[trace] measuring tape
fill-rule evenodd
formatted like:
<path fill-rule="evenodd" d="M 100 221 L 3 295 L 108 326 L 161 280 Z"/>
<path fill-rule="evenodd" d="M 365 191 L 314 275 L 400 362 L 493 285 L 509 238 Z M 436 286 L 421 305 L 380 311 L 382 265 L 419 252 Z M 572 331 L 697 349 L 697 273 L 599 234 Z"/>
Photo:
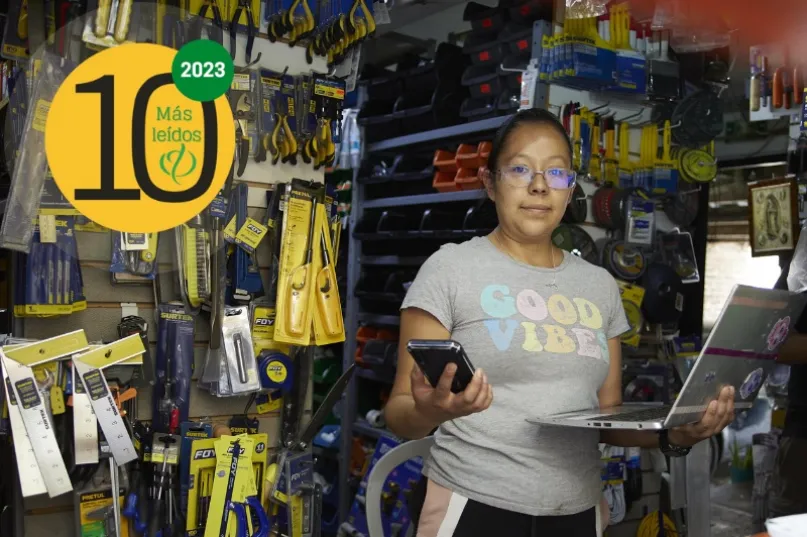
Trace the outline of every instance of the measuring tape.
<path fill-rule="evenodd" d="M 644 323 L 644 318 L 640 306 L 632 301 L 626 300 L 622 300 L 623 306 L 630 329 L 621 335 L 621 340 L 627 344 L 632 344 L 632 341 L 641 330 Z"/>
<path fill-rule="evenodd" d="M 112 366 L 144 353 L 145 349 L 139 334 L 134 334 L 115 342 L 73 357 L 73 366 L 84 387 L 101 428 L 107 441 L 110 452 L 119 466 L 135 460 L 138 456 L 123 417 L 121 416 L 102 371 L 106 367 Z"/>
<path fill-rule="evenodd" d="M 625 243 L 624 241 L 619 240 L 609 242 L 605 249 L 604 259 L 609 270 L 616 278 L 631 281 L 639 280 L 644 274 L 646 267 L 646 261 L 644 253 L 639 249 Z"/>
<path fill-rule="evenodd" d="M 30 439 L 24 425 L 6 369 L 2 366 L 3 380 L 6 387 L 5 391 L 8 411 L 8 415 L 11 428 L 22 496 L 28 497 L 47 493 L 47 488 L 38 465 Z"/>
<path fill-rule="evenodd" d="M 707 183 L 713 181 L 717 175 L 717 164 L 715 158 L 706 151 L 699 149 L 682 149 L 678 151 L 677 159 L 680 176 L 686 181 L 692 183 Z"/>
<path fill-rule="evenodd" d="M 83 329 L 59 336 L 13 349 L 0 351 L 0 353 L 8 378 L 8 386 L 13 390 L 19 412 L 28 434 L 33 451 L 49 496 L 53 497 L 72 491 L 72 483 L 62 457 L 59 445 L 55 437 L 49 401 L 40 390 L 32 367 L 79 352 L 89 347 Z"/>
<path fill-rule="evenodd" d="M 74 438 L 74 457 L 76 465 L 95 464 L 99 463 L 98 434 L 98 423 L 89 396 L 84 389 L 84 385 L 78 377 L 75 366 L 71 368 L 73 391 L 73 416 Z"/>

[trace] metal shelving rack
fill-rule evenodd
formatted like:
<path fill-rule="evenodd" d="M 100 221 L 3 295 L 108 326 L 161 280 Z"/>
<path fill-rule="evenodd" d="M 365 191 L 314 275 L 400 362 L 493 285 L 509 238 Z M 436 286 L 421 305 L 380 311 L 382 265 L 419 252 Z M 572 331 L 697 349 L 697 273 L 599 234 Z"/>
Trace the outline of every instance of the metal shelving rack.
<path fill-rule="evenodd" d="M 359 182 L 359 170 L 355 170 L 352 185 L 352 203 L 349 221 L 351 234 L 347 263 L 347 290 L 345 324 L 347 338 L 344 346 L 343 365 L 345 369 L 354 363 L 357 344 L 355 337 L 360 324 L 372 324 L 384 326 L 399 326 L 400 317 L 392 315 L 378 315 L 360 311 L 359 302 L 353 293 L 361 275 L 361 265 L 392 265 L 418 267 L 425 261 L 425 257 L 379 256 L 362 256 L 362 240 L 352 238 L 353 231 L 368 209 L 478 200 L 485 199 L 485 190 L 473 190 L 444 193 L 434 193 L 366 200 L 363 184 Z M 487 138 L 507 120 L 507 115 L 399 137 L 371 144 L 365 148 L 365 154 L 396 153 L 406 149 L 428 150 L 462 141 L 467 143 Z M 342 406 L 339 486 L 340 520 L 346 521 L 353 498 L 350 489 L 350 460 L 354 432 L 373 438 L 389 433 L 370 426 L 364 420 L 356 418 L 357 404 L 357 381 L 355 376 L 346 390 Z M 374 380 L 374 374 L 361 372 L 357 377 Z"/>

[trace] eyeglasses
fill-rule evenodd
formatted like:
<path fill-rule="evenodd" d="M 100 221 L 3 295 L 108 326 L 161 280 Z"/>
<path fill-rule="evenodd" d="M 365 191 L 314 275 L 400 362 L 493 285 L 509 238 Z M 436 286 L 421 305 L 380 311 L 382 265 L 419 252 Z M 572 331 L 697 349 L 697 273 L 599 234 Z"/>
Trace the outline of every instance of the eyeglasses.
<path fill-rule="evenodd" d="M 576 171 L 564 168 L 549 168 L 545 170 L 535 170 L 523 165 L 503 166 L 498 173 L 504 181 L 515 186 L 525 186 L 530 185 L 536 175 L 541 174 L 549 188 L 562 190 L 572 188 L 576 182 Z"/>

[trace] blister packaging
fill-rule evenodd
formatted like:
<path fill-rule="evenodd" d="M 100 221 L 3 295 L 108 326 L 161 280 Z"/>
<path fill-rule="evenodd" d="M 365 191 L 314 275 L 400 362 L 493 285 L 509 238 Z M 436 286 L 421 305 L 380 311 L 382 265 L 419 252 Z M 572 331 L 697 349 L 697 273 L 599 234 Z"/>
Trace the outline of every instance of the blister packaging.
<path fill-rule="evenodd" d="M 220 382 L 229 388 L 227 395 L 237 395 L 259 391 L 260 384 L 250 328 L 249 307 L 226 308 L 222 327 L 226 360 L 224 360 L 222 366 L 225 376 Z"/>
<path fill-rule="evenodd" d="M 40 66 L 34 80 L 29 112 L 26 118 L 18 155 L 14 164 L 9 195 L 0 232 L 0 247 L 26 253 L 30 252 L 30 245 L 39 208 L 42 190 L 47 174 L 47 160 L 45 150 L 45 128 L 49 109 L 56 92 L 69 72 L 71 64 L 60 57 L 47 52 L 43 52 Z"/>
<path fill-rule="evenodd" d="M 193 348 L 194 338 L 194 318 L 185 313 L 183 305 L 178 304 L 160 304 L 159 311 L 157 349 L 155 363 L 156 382 L 153 388 L 153 406 L 152 410 L 154 431 L 171 433 L 178 432 L 179 424 L 188 420 L 190 397 L 190 380 L 193 376 L 194 356 Z"/>
<path fill-rule="evenodd" d="M 565 15 L 565 19 L 581 19 L 585 18 L 598 17 L 608 12 L 607 4 L 608 0 L 566 0 L 565 5 L 566 6 Z"/>

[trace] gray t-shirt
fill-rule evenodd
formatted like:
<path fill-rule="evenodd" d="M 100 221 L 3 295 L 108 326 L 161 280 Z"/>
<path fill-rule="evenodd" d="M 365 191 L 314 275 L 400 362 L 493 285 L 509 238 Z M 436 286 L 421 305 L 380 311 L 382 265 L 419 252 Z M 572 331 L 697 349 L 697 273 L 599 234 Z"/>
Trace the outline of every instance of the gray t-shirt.
<path fill-rule="evenodd" d="M 616 281 L 604 270 L 566 252 L 557 269 L 539 268 L 515 261 L 482 236 L 460 244 L 446 244 L 423 264 L 401 307 L 422 309 L 434 316 L 451 332 L 451 338 L 461 343 L 475 367 L 484 369 L 494 392 L 494 401 L 488 410 L 441 424 L 425 472 L 435 482 L 473 500 L 502 509 L 532 515 L 564 515 L 582 512 L 596 505 L 601 497 L 599 435 L 597 430 L 541 426 L 525 422 L 528 417 L 598 407 L 598 391 L 607 376 L 609 365 L 607 341 L 629 330 Z"/>

